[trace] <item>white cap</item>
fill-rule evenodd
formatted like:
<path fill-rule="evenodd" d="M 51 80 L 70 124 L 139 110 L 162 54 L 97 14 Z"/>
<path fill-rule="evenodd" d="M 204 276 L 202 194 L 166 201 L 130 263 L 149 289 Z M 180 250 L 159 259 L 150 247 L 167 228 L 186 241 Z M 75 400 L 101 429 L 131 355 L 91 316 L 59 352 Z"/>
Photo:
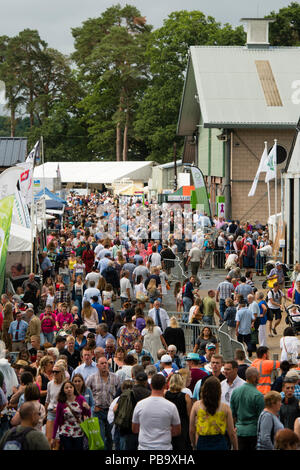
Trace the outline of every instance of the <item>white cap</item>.
<path fill-rule="evenodd" d="M 161 362 L 164 363 L 172 363 L 172 359 L 170 355 L 166 354 L 161 357 Z"/>

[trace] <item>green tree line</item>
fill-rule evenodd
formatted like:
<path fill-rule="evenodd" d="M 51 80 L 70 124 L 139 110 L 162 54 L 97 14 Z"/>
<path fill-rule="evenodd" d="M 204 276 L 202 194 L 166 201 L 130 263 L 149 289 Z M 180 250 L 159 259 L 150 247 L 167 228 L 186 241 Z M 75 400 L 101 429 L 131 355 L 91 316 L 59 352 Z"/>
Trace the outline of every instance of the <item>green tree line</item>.
<path fill-rule="evenodd" d="M 36 30 L 26 29 L 14 37 L 0 36 L 0 80 L 5 81 L 8 116 L 0 116 L 0 136 L 28 136 L 30 146 L 43 135 L 46 160 L 88 160 L 97 159 L 122 161 L 131 160 L 154 160 L 161 163 L 172 160 L 174 141 L 180 153 L 183 141 L 175 135 L 182 94 L 189 47 L 193 45 L 245 45 L 246 35 L 242 26 L 236 27 L 221 23 L 199 11 L 175 11 L 164 20 L 162 28 L 154 29 L 135 6 L 117 4 L 107 9 L 97 18 L 90 18 L 72 30 L 74 41 L 74 51 L 69 57 L 49 47 Z M 276 46 L 298 46 L 300 42 L 300 4 L 293 2 L 288 6 L 268 15 L 276 20 L 270 26 L 270 43 Z"/>

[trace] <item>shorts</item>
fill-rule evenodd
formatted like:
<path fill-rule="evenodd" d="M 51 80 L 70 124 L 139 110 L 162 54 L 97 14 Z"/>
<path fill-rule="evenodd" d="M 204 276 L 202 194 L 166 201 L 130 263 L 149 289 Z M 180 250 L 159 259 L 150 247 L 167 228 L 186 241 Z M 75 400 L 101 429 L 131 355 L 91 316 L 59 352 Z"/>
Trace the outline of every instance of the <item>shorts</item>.
<path fill-rule="evenodd" d="M 274 318 L 274 314 L 275 316 L 275 320 L 281 320 L 282 318 L 282 314 L 281 309 L 272 309 L 268 308 L 267 317 L 269 321 L 272 321 Z"/>
<path fill-rule="evenodd" d="M 55 421 L 56 415 L 56 413 L 54 411 L 48 410 L 47 415 L 47 420 L 50 421 Z"/>

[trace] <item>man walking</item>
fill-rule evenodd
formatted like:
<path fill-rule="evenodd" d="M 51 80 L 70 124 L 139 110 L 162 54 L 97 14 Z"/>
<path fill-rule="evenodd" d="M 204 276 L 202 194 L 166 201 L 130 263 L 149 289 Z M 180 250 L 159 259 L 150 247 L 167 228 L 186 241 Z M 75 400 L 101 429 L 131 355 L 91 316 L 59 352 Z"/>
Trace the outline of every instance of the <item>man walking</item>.
<path fill-rule="evenodd" d="M 221 401 L 229 406 L 232 393 L 235 389 L 242 386 L 246 382 L 238 376 L 238 363 L 234 360 L 230 361 L 226 361 L 224 365 L 223 370 L 226 380 L 221 381 L 221 388 L 222 390 Z"/>
<path fill-rule="evenodd" d="M 236 334 L 238 342 L 243 343 L 247 345 L 249 357 L 253 356 L 252 355 L 251 336 L 251 329 L 254 323 L 255 318 L 251 311 L 246 306 L 245 301 L 241 298 L 236 315 Z"/>
<path fill-rule="evenodd" d="M 93 396 L 95 405 L 94 410 L 94 414 L 99 420 L 101 436 L 105 445 L 105 450 L 112 450 L 112 441 L 111 430 L 107 418 L 109 408 L 116 394 L 117 390 L 120 386 L 120 380 L 117 375 L 109 371 L 108 361 L 107 361 L 106 357 L 101 357 L 97 364 L 98 372 L 90 376 L 86 381 L 86 386 L 91 389 Z"/>
<path fill-rule="evenodd" d="M 28 323 L 22 319 L 22 312 L 18 311 L 16 314 L 16 320 L 11 323 L 8 332 L 9 336 L 10 335 L 12 343 L 12 352 L 17 352 L 24 348 L 25 338 L 26 332 L 28 327 Z"/>
<path fill-rule="evenodd" d="M 138 450 L 172 450 L 172 438 L 181 434 L 181 423 L 177 407 L 171 401 L 164 399 L 164 393 L 166 386 L 166 380 L 164 376 L 160 374 L 156 374 L 152 377 L 151 384 L 152 391 L 150 397 L 144 399 L 138 402 L 134 410 L 132 421 L 132 431 L 137 434 L 139 443 Z"/>
<path fill-rule="evenodd" d="M 257 436 L 257 425 L 258 419 L 265 406 L 263 394 L 256 389 L 259 379 L 259 373 L 257 369 L 250 366 L 246 371 L 246 383 L 240 387 L 236 388 L 231 395 L 230 405 L 237 432 L 239 450 L 256 450 Z"/>
<path fill-rule="evenodd" d="M 0 442 L 0 450 L 51 450 L 48 441 L 43 433 L 35 429 L 39 422 L 40 418 L 39 408 L 34 401 L 28 401 L 23 403 L 19 409 L 19 413 L 21 421 L 21 424 L 9 430 L 2 438 Z"/>
<path fill-rule="evenodd" d="M 148 312 L 148 316 L 152 318 L 156 325 L 160 327 L 163 333 L 164 333 L 165 329 L 169 326 L 170 320 L 169 316 L 166 310 L 160 307 L 161 304 L 159 300 L 155 300 L 154 305 L 153 303 L 154 307 Z"/>
<path fill-rule="evenodd" d="M 225 281 L 222 282 L 218 285 L 216 295 L 216 301 L 219 302 L 219 309 L 220 315 L 222 319 L 223 320 L 226 307 L 225 302 L 226 299 L 231 297 L 234 292 L 234 287 L 232 283 L 231 282 L 231 278 L 230 276 L 226 276 Z"/>

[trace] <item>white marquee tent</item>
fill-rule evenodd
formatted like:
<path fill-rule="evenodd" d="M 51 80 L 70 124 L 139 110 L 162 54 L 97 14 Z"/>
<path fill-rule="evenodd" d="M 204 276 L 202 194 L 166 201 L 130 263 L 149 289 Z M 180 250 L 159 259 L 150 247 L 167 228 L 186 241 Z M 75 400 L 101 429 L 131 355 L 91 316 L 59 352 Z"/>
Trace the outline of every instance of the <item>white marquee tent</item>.
<path fill-rule="evenodd" d="M 153 161 L 128 161 L 124 162 L 108 161 L 82 161 L 80 162 L 77 161 L 73 162 L 48 162 L 44 164 L 44 171 L 42 164 L 34 168 L 34 179 L 42 180 L 45 175 L 45 183 L 58 177 L 57 171 L 59 166 L 61 183 L 76 183 L 99 184 L 112 184 L 114 181 L 128 178 L 134 181 L 138 181 L 147 182 L 151 176 Z M 45 185 L 49 188 L 49 183 Z"/>

